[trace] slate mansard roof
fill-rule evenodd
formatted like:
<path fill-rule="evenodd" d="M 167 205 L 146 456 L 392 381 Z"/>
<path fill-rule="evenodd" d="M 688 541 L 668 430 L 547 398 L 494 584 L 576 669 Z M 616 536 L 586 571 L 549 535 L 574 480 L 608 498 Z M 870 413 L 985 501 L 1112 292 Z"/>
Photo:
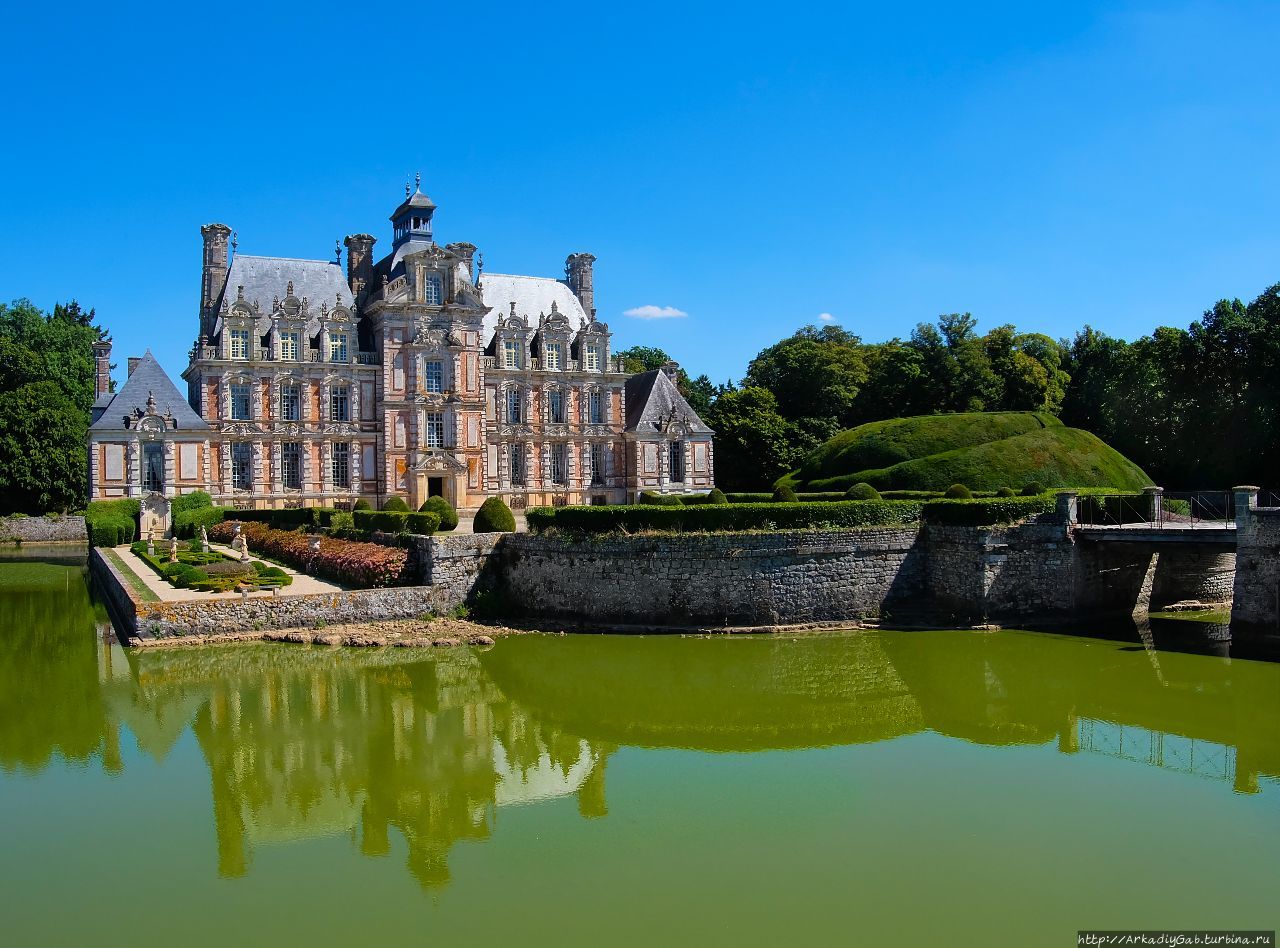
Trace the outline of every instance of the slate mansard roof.
<path fill-rule="evenodd" d="M 714 433 L 701 419 L 680 393 L 676 385 L 663 369 L 658 369 L 637 374 L 628 378 L 625 383 L 626 415 L 625 424 L 626 430 L 642 435 L 657 435 L 664 432 L 666 424 L 673 420 L 682 422 L 687 433 L 709 435 Z"/>
<path fill-rule="evenodd" d="M 508 316 L 514 301 L 516 315 L 524 317 L 531 329 L 537 329 L 539 316 L 551 314 L 553 302 L 561 314 L 567 317 L 575 333 L 590 322 L 580 301 L 565 282 L 551 278 L 488 273 L 481 277 L 481 292 L 484 304 L 492 309 L 484 318 L 483 340 L 486 345 L 492 340 L 498 319 Z"/>
<path fill-rule="evenodd" d="M 161 415 L 171 413 L 176 423 L 176 430 L 209 430 L 208 426 L 192 408 L 148 349 L 121 388 L 113 397 L 102 396 L 95 404 L 95 411 L 101 407 L 103 413 L 90 427 L 90 431 L 130 431 L 123 418 L 136 414 L 134 409 L 146 414 L 149 398 L 154 397 L 156 411 Z"/>
<path fill-rule="evenodd" d="M 355 303 L 341 265 L 330 261 L 236 254 L 233 258 L 222 297 L 229 305 L 237 299 L 242 285 L 244 301 L 251 305 L 256 302 L 264 318 L 271 316 L 273 298 L 285 298 L 289 282 L 293 282 L 293 295 L 299 299 L 307 298 L 313 313 L 318 313 L 322 301 L 332 309 L 336 303 L 352 309 Z M 220 320 L 214 334 L 222 329 Z M 313 332 L 318 332 L 318 323 Z"/>

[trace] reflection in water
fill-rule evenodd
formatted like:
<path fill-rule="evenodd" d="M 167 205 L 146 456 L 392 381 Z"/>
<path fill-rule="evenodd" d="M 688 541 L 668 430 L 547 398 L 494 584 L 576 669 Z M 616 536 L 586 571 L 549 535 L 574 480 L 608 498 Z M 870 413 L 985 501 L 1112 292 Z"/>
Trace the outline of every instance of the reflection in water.
<path fill-rule="evenodd" d="M 1229 783 L 1236 791 L 1257 792 L 1259 778 L 1280 776 L 1280 666 L 1156 651 L 1125 645 L 1029 633 L 874 633 L 793 638 L 515 637 L 488 650 L 347 650 L 266 644 L 126 653 L 101 641 L 100 622 L 75 565 L 0 562 L 0 769 L 36 773 L 57 757 L 119 770 L 121 727 L 127 728 L 143 752 L 162 761 L 190 730 L 208 767 L 220 873 L 231 878 L 248 873 L 256 846 L 328 835 L 349 835 L 364 855 L 389 854 L 395 830 L 407 843 L 409 871 L 424 888 L 449 880 L 448 855 L 456 842 L 493 834 L 502 808 L 573 796 L 582 818 L 606 816 L 606 763 L 619 747 L 682 748 L 705 752 L 753 752 L 887 741 L 926 730 L 979 745 L 1048 745 L 1063 753 L 1109 757 Z"/>

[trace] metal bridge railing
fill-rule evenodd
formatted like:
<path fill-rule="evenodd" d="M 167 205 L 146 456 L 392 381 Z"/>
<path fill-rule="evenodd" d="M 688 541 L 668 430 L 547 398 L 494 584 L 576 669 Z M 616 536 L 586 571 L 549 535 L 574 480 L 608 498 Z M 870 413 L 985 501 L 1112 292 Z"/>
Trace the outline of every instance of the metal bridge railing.
<path fill-rule="evenodd" d="M 1232 491 L 1190 491 L 1162 493 L 1086 495 L 1077 498 L 1077 515 L 1079 524 L 1086 526 L 1165 528 L 1205 528 L 1234 526 L 1235 511 Z"/>

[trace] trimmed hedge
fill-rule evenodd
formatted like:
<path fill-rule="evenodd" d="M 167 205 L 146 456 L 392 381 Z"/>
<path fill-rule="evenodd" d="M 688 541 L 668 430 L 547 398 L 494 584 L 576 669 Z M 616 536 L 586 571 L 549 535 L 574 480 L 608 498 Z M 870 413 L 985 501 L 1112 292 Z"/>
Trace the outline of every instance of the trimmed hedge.
<path fill-rule="evenodd" d="M 799 502 L 799 498 L 793 488 L 785 484 L 776 488 L 773 493 L 771 499 L 775 503 L 794 503 Z"/>
<path fill-rule="evenodd" d="M 419 507 L 419 513 L 434 513 L 438 519 L 438 529 L 445 532 L 454 530 L 458 525 L 458 516 L 456 511 L 450 503 L 442 496 L 431 496 Z"/>
<path fill-rule="evenodd" d="M 117 500 L 90 502 L 85 513 L 87 534 L 91 545 L 101 547 L 112 547 L 132 542 L 137 538 L 140 501 L 134 498 L 124 498 Z"/>
<path fill-rule="evenodd" d="M 326 537 L 320 538 L 318 554 L 311 551 L 312 538 L 297 532 L 273 530 L 260 523 L 244 523 L 242 534 L 251 550 L 345 585 L 362 588 L 385 587 L 403 585 L 408 582 L 408 550 L 374 543 L 354 542 Z M 225 521 L 213 530 L 213 538 L 225 542 L 230 540 L 234 529 L 232 521 Z"/>
<path fill-rule="evenodd" d="M 733 492 L 726 495 L 729 503 L 737 504 L 746 503 L 773 503 L 773 493 L 755 492 Z M 831 492 L 800 492 L 795 494 L 800 502 L 831 502 L 847 500 L 844 492 L 839 491 Z"/>
<path fill-rule="evenodd" d="M 723 491 L 716 487 L 711 490 L 705 497 L 705 503 L 712 504 L 726 504 L 729 502 Z"/>
<path fill-rule="evenodd" d="M 181 512 L 173 516 L 173 528 L 177 537 L 181 539 L 189 539 L 198 535 L 201 527 L 208 529 L 221 522 L 228 513 L 238 513 L 231 508 L 209 506 L 190 509 Z"/>
<path fill-rule="evenodd" d="M 171 516 L 175 518 L 181 513 L 203 508 L 209 508 L 213 506 L 212 498 L 206 491 L 197 490 L 192 492 L 181 494 L 173 499 L 170 506 Z"/>
<path fill-rule="evenodd" d="M 676 507 L 683 506 L 685 501 L 680 495 L 668 494 L 661 494 L 650 491 L 643 491 L 639 498 L 640 504 L 646 505 Z"/>
<path fill-rule="evenodd" d="M 619 531 L 634 532 L 643 531 L 694 532 L 841 527 L 894 526 L 918 522 L 923 504 L 911 501 L 842 501 L 838 502 L 799 502 L 780 505 L 769 503 L 714 505 L 675 508 L 646 505 L 589 506 L 530 509 L 526 515 L 531 532 L 539 532 L 554 527 L 571 532 L 597 534 Z"/>
<path fill-rule="evenodd" d="M 354 502 L 351 508 L 353 512 L 356 511 L 368 510 L 372 509 L 370 504 L 367 499 L 361 497 Z"/>
<path fill-rule="evenodd" d="M 849 487 L 845 495 L 848 500 L 878 500 L 882 499 L 880 493 L 872 486 L 864 482 L 860 482 Z"/>
<path fill-rule="evenodd" d="M 1054 511 L 1057 498 L 1053 495 L 1041 495 L 1036 497 L 996 498 L 977 500 L 945 499 L 926 502 L 923 506 L 923 519 L 925 523 L 966 526 L 980 526 L 1020 521 L 1033 516 Z"/>
<path fill-rule="evenodd" d="M 383 505 L 382 510 L 385 512 L 401 512 L 406 513 L 410 512 L 410 508 L 403 498 L 396 496 L 392 496 L 387 499 Z"/>
<path fill-rule="evenodd" d="M 404 532 L 407 528 L 408 512 L 391 511 L 387 510 L 379 511 L 353 511 L 353 517 L 356 529 L 367 531 L 375 530 L 390 533 L 397 533 Z"/>
<path fill-rule="evenodd" d="M 435 533 L 441 527 L 441 518 L 435 510 L 410 513 L 406 515 L 405 525 L 408 533 L 429 536 Z"/>
<path fill-rule="evenodd" d="M 946 491 L 943 496 L 947 499 L 959 499 L 968 500 L 973 499 L 973 492 L 966 485 L 957 483 L 951 485 Z"/>
<path fill-rule="evenodd" d="M 499 496 L 492 496 L 485 500 L 477 512 L 473 524 L 473 533 L 484 533 L 515 532 L 516 526 L 514 515 L 503 499 Z M 617 509 L 608 507 L 583 508 L 600 510 Z"/>

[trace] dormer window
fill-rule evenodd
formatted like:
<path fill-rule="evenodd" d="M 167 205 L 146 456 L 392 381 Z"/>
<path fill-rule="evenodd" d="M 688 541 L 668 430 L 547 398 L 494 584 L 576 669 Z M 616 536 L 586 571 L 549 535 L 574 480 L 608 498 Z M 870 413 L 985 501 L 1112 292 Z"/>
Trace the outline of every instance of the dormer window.
<path fill-rule="evenodd" d="M 425 275 L 423 288 L 424 296 L 424 302 L 429 305 L 441 305 L 443 302 L 443 282 L 440 274 L 436 273 L 430 273 Z"/>
<path fill-rule="evenodd" d="M 329 338 L 329 361 L 337 363 L 345 363 L 349 361 L 348 345 L 348 338 L 346 334 L 331 334 Z"/>
<path fill-rule="evenodd" d="M 548 370 L 558 371 L 563 368 L 563 345 L 559 342 L 550 342 L 545 345 L 545 368 Z"/>
<path fill-rule="evenodd" d="M 508 369 L 519 369 L 523 368 L 523 356 L 524 348 L 521 340 L 509 339 L 504 341 L 504 367 Z"/>
<path fill-rule="evenodd" d="M 248 330 L 242 329 L 232 329 L 229 334 L 229 352 L 230 358 L 243 360 L 248 358 L 249 342 L 250 334 Z"/>
<path fill-rule="evenodd" d="M 296 332 L 282 332 L 279 337 L 280 359 L 288 361 L 296 361 L 299 359 L 300 345 L 300 333 Z"/>
<path fill-rule="evenodd" d="M 600 348 L 598 345 L 590 344 L 586 346 L 584 363 L 585 371 L 600 371 Z"/>

